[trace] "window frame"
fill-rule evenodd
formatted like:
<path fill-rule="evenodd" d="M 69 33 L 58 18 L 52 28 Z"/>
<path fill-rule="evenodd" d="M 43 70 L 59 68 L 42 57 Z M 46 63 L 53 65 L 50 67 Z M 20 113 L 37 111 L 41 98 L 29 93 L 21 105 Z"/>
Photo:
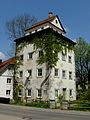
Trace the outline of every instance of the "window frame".
<path fill-rule="evenodd" d="M 28 60 L 34 59 L 33 58 L 33 52 L 29 52 L 28 55 Z"/>
<path fill-rule="evenodd" d="M 7 84 L 11 84 L 12 83 L 12 79 L 11 78 L 7 78 Z"/>
<path fill-rule="evenodd" d="M 68 62 L 71 63 L 72 63 L 72 58 L 69 54 L 68 58 Z"/>
<path fill-rule="evenodd" d="M 27 92 L 27 97 L 31 97 L 31 89 L 28 89 Z M 30 94 L 29 96 L 29 92 L 30 90 Z"/>
<path fill-rule="evenodd" d="M 6 90 L 6 95 L 10 95 L 11 91 L 12 90 Z"/>
<path fill-rule="evenodd" d="M 43 72 L 42 68 L 37 68 L 37 77 L 42 77 L 43 76 Z M 39 70 L 41 70 L 41 74 L 40 71 Z M 42 75 L 39 75 L 40 74 Z"/>
<path fill-rule="evenodd" d="M 42 98 L 42 90 L 41 89 L 37 89 L 37 98 Z"/>
<path fill-rule="evenodd" d="M 72 80 L 72 71 L 69 71 L 69 80 Z"/>
<path fill-rule="evenodd" d="M 22 78 L 23 76 L 23 70 L 19 71 L 19 77 Z"/>
<path fill-rule="evenodd" d="M 60 69 L 56 68 L 54 70 L 54 75 L 55 77 L 59 77 L 59 70 Z"/>
<path fill-rule="evenodd" d="M 62 70 L 62 78 L 65 79 L 66 79 L 66 70 Z"/>

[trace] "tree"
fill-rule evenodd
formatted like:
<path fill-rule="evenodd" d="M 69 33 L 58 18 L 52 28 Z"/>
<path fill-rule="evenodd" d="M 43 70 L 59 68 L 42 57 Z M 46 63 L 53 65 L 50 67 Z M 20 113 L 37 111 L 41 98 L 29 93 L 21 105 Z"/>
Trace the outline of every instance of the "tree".
<path fill-rule="evenodd" d="M 15 55 L 15 46 L 13 40 L 21 37 L 25 36 L 25 31 L 26 29 L 31 27 L 31 26 L 37 22 L 37 19 L 33 16 L 31 16 L 27 14 L 22 14 L 24 15 L 20 15 L 7 22 L 6 23 L 6 27 L 9 38 L 10 40 L 11 38 L 11 45 L 12 47 L 9 53 L 10 56 L 14 55 L 13 56 Z"/>
<path fill-rule="evenodd" d="M 75 58 L 76 70 L 77 84 L 79 84 L 83 90 L 86 89 L 86 86 L 89 81 L 89 76 L 90 62 L 90 53 L 89 55 L 90 51 L 90 44 L 86 43 L 86 42 L 83 38 L 79 38 L 77 41 L 77 43 L 75 47 Z"/>

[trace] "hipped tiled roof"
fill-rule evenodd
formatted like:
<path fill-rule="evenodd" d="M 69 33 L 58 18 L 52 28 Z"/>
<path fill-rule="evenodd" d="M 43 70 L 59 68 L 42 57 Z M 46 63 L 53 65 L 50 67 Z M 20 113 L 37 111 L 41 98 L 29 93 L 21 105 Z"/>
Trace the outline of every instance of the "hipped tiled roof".
<path fill-rule="evenodd" d="M 6 67 L 12 64 L 14 65 L 16 61 L 15 58 L 11 58 L 7 60 L 0 63 L 0 72 L 1 72 L 6 69 Z"/>

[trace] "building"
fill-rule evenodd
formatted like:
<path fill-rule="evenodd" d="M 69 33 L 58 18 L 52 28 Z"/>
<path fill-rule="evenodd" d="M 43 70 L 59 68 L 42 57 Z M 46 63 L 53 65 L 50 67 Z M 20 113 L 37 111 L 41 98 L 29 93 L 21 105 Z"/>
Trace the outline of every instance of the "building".
<path fill-rule="evenodd" d="M 21 46 L 21 44 L 25 42 L 25 41 L 29 41 L 29 44 L 28 44 L 22 48 L 18 53 L 16 50 L 16 57 L 19 56 L 20 56 L 20 60 L 22 61 L 22 65 L 19 66 L 18 71 L 19 74 L 17 74 L 18 78 L 19 78 L 18 81 L 22 81 L 24 86 L 23 88 L 19 90 L 19 96 L 21 97 L 25 97 L 26 94 L 28 100 L 34 100 L 40 98 L 42 98 L 42 100 L 57 100 L 59 95 L 59 94 L 64 95 L 64 99 L 69 100 L 75 100 L 76 98 L 76 91 L 75 74 L 75 66 L 74 53 L 73 49 L 72 51 L 67 51 L 67 55 L 63 52 L 59 53 L 58 55 L 59 59 L 55 68 L 54 67 L 51 74 L 51 78 L 48 86 L 48 82 L 43 85 L 42 90 L 40 87 L 43 81 L 45 80 L 46 70 L 45 64 L 39 65 L 37 64 L 37 60 L 39 56 L 40 58 L 41 51 L 40 49 L 35 52 L 32 51 L 34 51 L 33 46 L 33 41 L 34 37 L 35 39 L 39 36 L 43 35 L 45 33 L 51 33 L 58 37 L 62 40 L 67 41 L 67 43 L 71 43 L 74 47 L 75 43 L 73 41 L 66 37 L 65 38 L 65 33 L 66 33 L 62 24 L 58 16 L 53 14 L 51 11 L 48 15 L 48 18 L 42 21 L 37 23 L 30 28 L 26 30 L 25 29 L 26 35 L 23 37 L 15 40 L 16 44 L 16 49 Z M 27 80 L 27 78 L 29 75 L 29 80 Z"/>
<path fill-rule="evenodd" d="M 13 67 L 15 63 L 15 58 L 11 58 L 7 60 L 2 62 L 2 60 L 0 60 L 0 99 L 3 98 L 8 98 L 13 99 L 13 79 L 14 71 L 14 67 Z"/>

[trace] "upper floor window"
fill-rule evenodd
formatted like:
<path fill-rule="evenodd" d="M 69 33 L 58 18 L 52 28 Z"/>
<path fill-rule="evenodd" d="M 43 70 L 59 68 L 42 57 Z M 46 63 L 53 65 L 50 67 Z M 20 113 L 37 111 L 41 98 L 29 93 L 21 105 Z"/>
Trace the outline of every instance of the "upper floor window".
<path fill-rule="evenodd" d="M 19 71 L 19 76 L 22 77 L 23 77 L 23 71 Z"/>
<path fill-rule="evenodd" d="M 58 71 L 59 71 L 56 67 L 55 69 L 55 73 L 54 74 L 57 78 L 59 75 Z"/>
<path fill-rule="evenodd" d="M 28 54 L 28 59 L 32 59 L 32 57 L 33 53 L 31 52 L 29 53 Z"/>
<path fill-rule="evenodd" d="M 30 69 L 29 71 L 28 69 L 29 77 L 32 77 L 32 69 Z"/>
<path fill-rule="evenodd" d="M 72 89 L 69 90 L 69 95 L 72 96 Z"/>
<path fill-rule="evenodd" d="M 41 57 L 43 55 L 43 51 L 41 49 L 39 52 L 39 57 Z"/>
<path fill-rule="evenodd" d="M 23 55 L 20 55 L 20 60 L 23 61 Z"/>
<path fill-rule="evenodd" d="M 7 83 L 11 83 L 11 78 L 7 78 Z"/>
<path fill-rule="evenodd" d="M 69 71 L 69 79 L 72 79 L 72 72 Z"/>
<path fill-rule="evenodd" d="M 72 57 L 70 56 L 68 56 L 68 62 L 71 63 L 72 63 Z"/>
<path fill-rule="evenodd" d="M 62 54 L 62 61 L 66 61 L 66 55 L 63 51 Z"/>
<path fill-rule="evenodd" d="M 62 70 L 62 78 L 66 78 L 66 71 L 64 70 Z"/>
<path fill-rule="evenodd" d="M 38 68 L 40 69 L 37 69 L 37 76 L 40 77 L 42 76 L 42 68 Z"/>
<path fill-rule="evenodd" d="M 20 97 L 22 94 L 22 90 L 20 88 L 18 94 Z"/>
<path fill-rule="evenodd" d="M 11 90 L 6 90 L 6 95 L 10 95 Z"/>

